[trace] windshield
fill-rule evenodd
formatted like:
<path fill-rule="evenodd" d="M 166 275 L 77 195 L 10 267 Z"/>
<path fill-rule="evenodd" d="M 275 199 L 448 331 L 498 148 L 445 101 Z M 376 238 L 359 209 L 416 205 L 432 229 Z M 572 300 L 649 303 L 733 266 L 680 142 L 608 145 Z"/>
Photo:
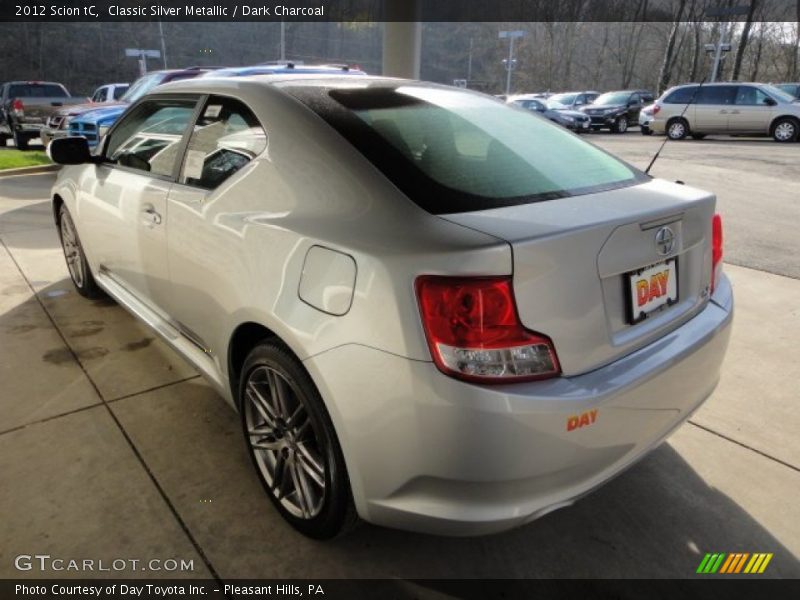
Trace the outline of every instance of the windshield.
<path fill-rule="evenodd" d="M 600 95 L 597 99 L 594 100 L 594 104 L 601 105 L 622 105 L 627 104 L 628 100 L 631 96 L 631 92 L 611 92 Z"/>
<path fill-rule="evenodd" d="M 151 73 L 140 78 L 136 81 L 133 84 L 121 98 L 121 102 L 133 103 L 160 83 L 163 78 L 163 74 L 159 73 Z"/>
<path fill-rule="evenodd" d="M 297 96 L 333 126 L 414 201 L 427 210 L 436 214 L 480 210 L 581 194 L 635 184 L 646 177 L 630 166 L 528 111 L 521 111 L 483 95 L 430 86 L 404 85 L 393 87 L 385 85 L 335 89 L 327 92 L 328 104 L 324 104 L 322 87 L 315 96 L 309 88 L 291 87 L 286 90 Z"/>
<path fill-rule="evenodd" d="M 547 105 L 551 108 L 566 108 L 571 106 L 574 104 L 577 94 L 557 94 L 552 96 L 547 99 Z"/>
<path fill-rule="evenodd" d="M 764 85 L 764 89 L 771 95 L 775 98 L 783 102 L 798 102 L 798 98 L 775 86 L 771 85 Z"/>

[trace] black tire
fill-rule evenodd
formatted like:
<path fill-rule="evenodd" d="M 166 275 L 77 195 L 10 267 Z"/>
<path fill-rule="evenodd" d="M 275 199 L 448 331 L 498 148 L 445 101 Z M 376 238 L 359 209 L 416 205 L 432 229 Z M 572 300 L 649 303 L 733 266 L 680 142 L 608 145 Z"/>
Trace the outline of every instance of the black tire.
<path fill-rule="evenodd" d="M 30 139 L 28 135 L 18 131 L 15 131 L 13 135 L 15 145 L 17 149 L 23 151 L 28 150 L 28 146 Z"/>
<path fill-rule="evenodd" d="M 653 130 L 646 126 L 640 126 L 640 131 L 642 135 L 648 136 L 653 135 Z"/>
<path fill-rule="evenodd" d="M 675 141 L 685 139 L 686 136 L 690 134 L 690 131 L 688 123 L 685 119 L 680 118 L 676 118 L 668 121 L 666 128 L 666 134 L 668 138 Z"/>
<path fill-rule="evenodd" d="M 244 438 L 254 467 L 269 498 L 282 517 L 299 532 L 311 538 L 323 540 L 339 536 L 351 530 L 358 522 L 343 456 L 332 422 L 316 387 L 303 366 L 286 347 L 275 340 L 267 339 L 249 353 L 243 365 L 238 394 L 238 399 Z M 291 477 L 292 491 L 286 491 L 286 477 Z M 323 476 L 310 465 L 324 466 Z M 312 512 L 309 507 L 312 498 L 317 500 Z M 282 401 L 272 394 L 279 388 Z M 248 432 L 251 424 L 258 433 L 252 435 Z M 271 413 L 269 408 L 278 406 L 277 412 Z M 324 479 L 324 490 L 317 482 Z M 313 495 L 308 491 L 312 488 L 319 493 Z M 280 447 L 264 448 L 263 444 Z M 254 448 L 253 444 L 262 444 L 261 448 Z M 306 456 L 313 456 L 314 462 L 308 460 Z M 285 419 L 281 414 L 291 414 Z M 300 509 L 301 515 L 294 514 Z"/>
<path fill-rule="evenodd" d="M 96 283 L 88 263 L 73 220 L 66 206 L 62 204 L 59 211 L 58 231 L 69 273 L 77 292 L 82 296 L 92 299 L 102 298 L 106 295 Z M 68 232 L 70 228 L 72 233 Z"/>
<path fill-rule="evenodd" d="M 774 140 L 780 143 L 790 143 L 798 140 L 798 135 L 800 132 L 800 125 L 797 120 L 790 117 L 784 117 L 777 120 L 772 126 L 772 136 Z"/>
<path fill-rule="evenodd" d="M 691 136 L 694 140 L 701 140 L 705 139 L 706 135 L 706 134 L 693 133 Z"/>
<path fill-rule="evenodd" d="M 7 146 L 7 142 L 10 138 L 11 137 L 5 134 L 0 134 L 0 148 L 4 148 Z"/>
<path fill-rule="evenodd" d="M 611 128 L 611 131 L 617 134 L 623 134 L 627 132 L 628 128 L 628 120 L 626 115 L 622 115 L 615 121 Z"/>

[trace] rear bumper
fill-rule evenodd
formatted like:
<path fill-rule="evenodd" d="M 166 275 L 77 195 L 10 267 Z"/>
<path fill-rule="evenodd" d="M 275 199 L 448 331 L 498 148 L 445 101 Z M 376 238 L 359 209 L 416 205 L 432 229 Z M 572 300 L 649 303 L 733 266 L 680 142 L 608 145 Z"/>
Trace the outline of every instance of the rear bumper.
<path fill-rule="evenodd" d="M 729 339 L 733 308 L 729 282 L 724 278 L 714 298 L 696 317 L 656 342 L 606 366 L 581 376 L 493 387 L 468 384 L 442 375 L 430 362 L 414 361 L 362 346 L 346 345 L 307 359 L 305 363 L 325 399 L 340 438 L 359 514 L 366 520 L 386 526 L 449 535 L 475 535 L 505 530 L 532 520 L 572 502 L 607 481 L 650 451 L 691 415 L 715 388 Z M 570 430 L 567 424 L 579 421 L 582 414 L 589 423 Z"/>

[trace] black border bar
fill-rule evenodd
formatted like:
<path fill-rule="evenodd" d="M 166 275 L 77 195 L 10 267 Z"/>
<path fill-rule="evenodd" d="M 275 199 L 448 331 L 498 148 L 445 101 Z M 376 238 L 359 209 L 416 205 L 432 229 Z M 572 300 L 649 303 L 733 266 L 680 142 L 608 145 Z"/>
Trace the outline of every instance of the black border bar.
<path fill-rule="evenodd" d="M 284 600 L 317 598 L 327 600 L 347 600 L 365 598 L 388 600 L 413 600 L 457 598 L 467 600 L 546 600 L 563 598 L 631 600 L 635 599 L 662 600 L 705 598 L 711 599 L 746 600 L 761 598 L 776 600 L 800 597 L 800 579 L 767 579 L 760 576 L 701 576 L 691 579 L 667 580 L 640 579 L 506 580 L 407 580 L 400 579 L 328 580 L 229 580 L 225 581 L 180 579 L 172 580 L 77 579 L 47 580 L 20 579 L 0 581 L 0 596 L 3 600 L 41 598 L 65 600 L 85 600 L 89 598 L 109 600 L 136 598 L 143 600 Z M 132 586 L 142 591 L 140 595 L 129 593 Z"/>
<path fill-rule="evenodd" d="M 679 0 L 260 0 L 1 0 L 0 5 L 0 22 L 155 22 L 206 21 L 210 22 L 347 21 L 375 22 L 388 21 L 462 22 L 558 22 L 581 21 L 606 22 L 671 22 L 678 13 Z M 707 5 L 702 19 L 712 21 L 741 21 L 746 19 L 750 0 L 701 0 Z M 764 21 L 797 21 L 799 17 L 796 0 L 759 0 L 757 13 L 753 19 Z"/>

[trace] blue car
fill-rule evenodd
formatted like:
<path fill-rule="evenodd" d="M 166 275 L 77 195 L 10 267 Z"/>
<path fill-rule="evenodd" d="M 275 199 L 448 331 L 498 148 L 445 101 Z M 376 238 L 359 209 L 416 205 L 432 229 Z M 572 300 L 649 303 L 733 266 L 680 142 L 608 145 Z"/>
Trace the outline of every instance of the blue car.
<path fill-rule="evenodd" d="M 299 75 L 322 74 L 326 75 L 339 74 L 358 76 L 365 76 L 366 72 L 343 65 L 296 65 L 292 63 L 279 63 L 230 68 L 222 68 L 211 70 L 201 67 L 191 67 L 187 69 L 167 71 L 160 71 L 149 73 L 137 80 L 120 100 L 121 104 L 91 110 L 70 121 L 69 135 L 85 137 L 90 147 L 95 147 L 109 129 L 130 105 L 156 86 L 179 79 L 198 77 L 238 77 L 267 74 L 295 74 Z"/>

